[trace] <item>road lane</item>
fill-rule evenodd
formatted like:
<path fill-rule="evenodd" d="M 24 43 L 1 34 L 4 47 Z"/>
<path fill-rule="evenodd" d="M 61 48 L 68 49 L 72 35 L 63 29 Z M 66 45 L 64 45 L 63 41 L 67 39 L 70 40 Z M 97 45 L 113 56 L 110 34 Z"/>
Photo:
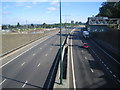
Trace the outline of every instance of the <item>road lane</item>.
<path fill-rule="evenodd" d="M 16 88 L 21 86 L 22 89 L 22 85 L 17 84 L 15 83 L 24 82 L 23 84 L 24 88 L 33 85 L 34 88 L 34 84 L 36 86 L 43 87 L 48 75 L 50 69 L 52 65 L 56 55 L 59 48 L 59 34 L 57 34 L 43 42 L 39 44 L 25 53 L 18 57 L 13 61 L 9 63 L 3 67 L 2 68 L 2 74 L 5 78 L 6 77 L 10 78 L 10 80 L 3 84 L 4 89 L 5 88 L 8 87 L 6 88 L 12 87 Z M 66 39 L 65 38 L 65 36 L 63 36 L 62 40 Z M 14 83 L 12 79 L 16 80 L 14 81 Z M 26 80 L 27 82 L 25 85 Z M 65 32 L 64 30 L 63 34 Z M 32 85 L 27 85 L 30 84 Z M 57 39 L 57 43 L 56 41 Z M 55 49 L 52 49 L 53 48 Z"/>
<path fill-rule="evenodd" d="M 115 82 L 118 80 L 114 81 L 113 79 L 105 69 L 98 60 L 100 58 L 96 57 L 93 57 L 93 53 L 91 56 L 91 52 L 88 52 L 90 51 L 86 49 L 81 47 L 82 46 L 84 41 L 80 38 L 80 34 L 79 30 L 77 30 L 72 33 L 74 34 L 71 34 L 71 38 L 70 38 L 73 44 L 71 45 L 73 49 L 72 52 L 73 50 L 73 60 L 75 71 L 75 79 L 76 87 L 79 88 L 115 88 L 119 87 L 119 83 Z M 107 67 L 108 70 L 111 68 Z M 82 42 L 80 41 L 81 39 L 82 41 Z M 116 77 L 115 75 L 114 77 Z"/>

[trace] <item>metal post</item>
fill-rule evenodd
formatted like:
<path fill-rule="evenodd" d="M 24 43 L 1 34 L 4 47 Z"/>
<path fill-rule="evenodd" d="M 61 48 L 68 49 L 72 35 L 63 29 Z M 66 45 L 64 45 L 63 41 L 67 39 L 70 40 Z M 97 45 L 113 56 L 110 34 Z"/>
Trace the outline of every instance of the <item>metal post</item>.
<path fill-rule="evenodd" d="M 61 29 L 62 31 L 62 25 L 61 12 L 61 0 L 60 1 L 60 84 L 63 84 L 62 80 L 63 78 L 63 69 L 62 56 L 62 37 L 61 32 L 62 34 Z"/>

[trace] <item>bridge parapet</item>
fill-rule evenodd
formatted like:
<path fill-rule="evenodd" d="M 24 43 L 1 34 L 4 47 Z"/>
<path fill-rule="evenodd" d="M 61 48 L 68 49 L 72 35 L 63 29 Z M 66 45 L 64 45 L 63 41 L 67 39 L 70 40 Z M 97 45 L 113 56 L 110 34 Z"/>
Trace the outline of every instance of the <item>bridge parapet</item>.
<path fill-rule="evenodd" d="M 118 25 L 119 27 L 120 22 L 120 18 L 115 18 L 101 17 L 89 17 L 88 20 L 88 25 Z"/>

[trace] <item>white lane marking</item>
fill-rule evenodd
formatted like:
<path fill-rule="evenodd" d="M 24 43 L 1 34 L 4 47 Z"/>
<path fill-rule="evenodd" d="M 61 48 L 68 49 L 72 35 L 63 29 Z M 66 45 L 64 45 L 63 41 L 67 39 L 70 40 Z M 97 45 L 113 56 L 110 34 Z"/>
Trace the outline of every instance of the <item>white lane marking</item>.
<path fill-rule="evenodd" d="M 35 56 L 35 53 L 32 55 Z"/>
<path fill-rule="evenodd" d="M 41 47 L 40 50 L 42 49 Z"/>
<path fill-rule="evenodd" d="M 103 60 L 102 63 L 104 63 Z"/>
<path fill-rule="evenodd" d="M 106 67 L 106 64 L 103 65 Z"/>
<path fill-rule="evenodd" d="M 75 79 L 75 75 L 74 66 L 73 59 L 72 46 L 72 38 L 71 40 L 71 61 L 72 65 L 73 77 L 73 81 L 74 89 L 76 90 L 76 86 Z"/>
<path fill-rule="evenodd" d="M 87 57 L 84 58 L 87 59 Z"/>
<path fill-rule="evenodd" d="M 26 63 L 25 62 L 20 65 L 22 66 Z"/>
<path fill-rule="evenodd" d="M 45 45 L 47 45 L 46 43 Z"/>
<path fill-rule="evenodd" d="M 26 85 L 28 81 L 26 81 L 22 87 L 22 88 L 26 86 L 24 85 Z"/>
<path fill-rule="evenodd" d="M 20 56 L 25 53 L 39 44 L 45 41 L 51 37 L 54 36 L 53 34 L 52 36 L 50 36 L 47 38 L 43 40 L 39 43 L 30 48 L 17 56 L 6 63 L 1 66 L 0 67 L 1 68 L 5 66 Z"/>
<path fill-rule="evenodd" d="M 44 55 L 47 56 L 49 54 Z"/>
<path fill-rule="evenodd" d="M 120 84 L 120 80 L 118 79 L 117 80 Z"/>
<path fill-rule="evenodd" d="M 38 68 L 40 66 L 40 62 L 37 66 Z"/>
<path fill-rule="evenodd" d="M 119 62 L 114 58 L 105 51 L 94 42 L 91 40 L 92 42 L 96 44 L 96 46 L 100 49 L 105 53 L 117 63 L 120 64 L 120 62 Z"/>
<path fill-rule="evenodd" d="M 112 73 L 111 69 L 110 72 L 111 73 Z"/>
<path fill-rule="evenodd" d="M 90 69 L 93 73 L 93 69 L 91 68 Z"/>
<path fill-rule="evenodd" d="M 112 76 L 116 78 L 116 75 L 114 75 Z"/>
<path fill-rule="evenodd" d="M 5 78 L 0 84 L 1 86 L 6 80 Z"/>
<path fill-rule="evenodd" d="M 109 69 L 109 67 L 106 68 Z"/>

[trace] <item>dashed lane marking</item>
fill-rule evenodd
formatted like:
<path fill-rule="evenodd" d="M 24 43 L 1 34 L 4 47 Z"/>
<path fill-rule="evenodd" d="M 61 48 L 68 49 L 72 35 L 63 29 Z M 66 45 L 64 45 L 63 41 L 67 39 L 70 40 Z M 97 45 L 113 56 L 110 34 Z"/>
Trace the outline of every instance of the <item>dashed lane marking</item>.
<path fill-rule="evenodd" d="M 93 73 L 93 69 L 91 68 L 90 69 Z"/>
<path fill-rule="evenodd" d="M 112 73 L 111 69 L 110 72 L 111 73 Z"/>
<path fill-rule="evenodd" d="M 120 80 L 118 79 L 117 80 L 120 84 Z"/>
<path fill-rule="evenodd" d="M 37 66 L 38 68 L 40 66 L 40 62 Z"/>
<path fill-rule="evenodd" d="M 28 49 L 14 58 L 9 61 L 1 66 L 0 67 L 1 68 L 5 66 L 16 59 L 17 58 L 19 57 L 33 48 L 43 42 L 47 40 L 53 36 L 54 35 L 50 36 L 47 38 L 41 41 L 40 43 L 36 44 L 32 47 Z"/>
<path fill-rule="evenodd" d="M 32 55 L 35 56 L 35 53 Z"/>
<path fill-rule="evenodd" d="M 108 66 L 107 69 L 109 69 Z"/>
<path fill-rule="evenodd" d="M 84 58 L 87 59 L 87 57 Z"/>
<path fill-rule="evenodd" d="M 27 81 L 23 84 L 22 88 L 24 88 L 28 81 Z"/>
<path fill-rule="evenodd" d="M 1 86 L 6 80 L 5 78 L 0 84 Z"/>
<path fill-rule="evenodd" d="M 20 65 L 22 66 L 26 63 L 25 62 Z"/>
<path fill-rule="evenodd" d="M 42 49 L 41 47 L 40 50 Z"/>
<path fill-rule="evenodd" d="M 106 67 L 106 64 L 103 65 Z"/>
<path fill-rule="evenodd" d="M 120 64 L 120 62 L 119 62 L 114 58 L 101 48 L 101 47 L 91 40 L 94 44 L 95 43 L 96 46 L 100 49 L 111 58 L 117 63 Z"/>
<path fill-rule="evenodd" d="M 112 76 L 116 78 L 116 75 L 114 75 Z"/>

